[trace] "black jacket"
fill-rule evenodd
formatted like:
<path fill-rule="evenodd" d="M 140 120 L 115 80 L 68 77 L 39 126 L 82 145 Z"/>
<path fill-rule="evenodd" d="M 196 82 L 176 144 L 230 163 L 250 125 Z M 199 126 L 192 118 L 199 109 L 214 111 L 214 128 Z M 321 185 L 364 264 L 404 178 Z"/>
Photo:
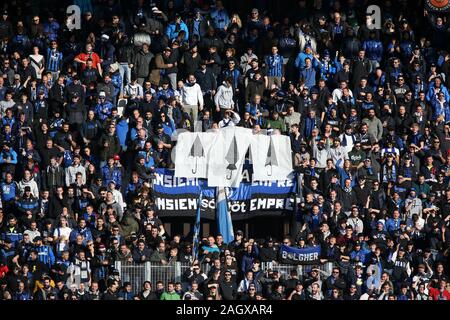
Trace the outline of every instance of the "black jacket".
<path fill-rule="evenodd" d="M 225 300 L 235 300 L 237 295 L 237 286 L 235 282 L 233 281 L 228 281 L 230 282 L 224 281 L 223 280 L 220 284 L 220 293 L 224 301 Z"/>

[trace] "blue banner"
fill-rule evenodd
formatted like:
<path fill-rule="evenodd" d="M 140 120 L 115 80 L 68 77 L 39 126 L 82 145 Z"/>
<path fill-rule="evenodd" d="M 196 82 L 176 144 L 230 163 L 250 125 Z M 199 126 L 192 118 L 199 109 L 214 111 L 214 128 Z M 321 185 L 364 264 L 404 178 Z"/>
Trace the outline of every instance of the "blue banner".
<path fill-rule="evenodd" d="M 298 248 L 282 245 L 279 252 L 280 258 L 281 263 L 286 264 L 320 264 L 321 247 L 317 246 L 304 248 Z"/>
<path fill-rule="evenodd" d="M 153 184 L 155 199 L 155 204 L 160 216 L 175 216 L 180 217 L 196 215 L 198 201 L 200 190 L 202 190 L 202 199 L 201 203 L 202 209 L 202 218 L 215 219 L 216 197 L 216 188 L 207 186 L 207 179 L 175 178 L 173 170 L 163 169 L 157 169 L 155 173 L 155 178 Z M 294 176 L 291 180 L 281 181 L 251 182 L 251 172 L 244 167 L 244 180 L 238 188 L 228 188 L 227 193 L 230 212 L 233 219 L 243 219 L 260 215 L 280 215 L 286 212 L 292 212 L 294 200 L 291 196 L 296 190 L 296 180 Z"/>

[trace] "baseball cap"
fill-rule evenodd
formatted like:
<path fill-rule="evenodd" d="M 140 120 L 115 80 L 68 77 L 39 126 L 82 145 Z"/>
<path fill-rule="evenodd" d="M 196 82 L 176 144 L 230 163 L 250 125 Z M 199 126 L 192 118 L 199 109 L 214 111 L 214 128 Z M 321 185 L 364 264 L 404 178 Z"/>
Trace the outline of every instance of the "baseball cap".
<path fill-rule="evenodd" d="M 236 235 L 243 235 L 244 234 L 242 230 L 238 230 L 236 233 Z"/>
<path fill-rule="evenodd" d="M 114 154 L 114 160 L 120 160 L 120 156 L 116 154 L 115 156 Z"/>
<path fill-rule="evenodd" d="M 106 97 L 106 93 L 103 91 L 102 90 L 99 94 L 99 97 Z"/>

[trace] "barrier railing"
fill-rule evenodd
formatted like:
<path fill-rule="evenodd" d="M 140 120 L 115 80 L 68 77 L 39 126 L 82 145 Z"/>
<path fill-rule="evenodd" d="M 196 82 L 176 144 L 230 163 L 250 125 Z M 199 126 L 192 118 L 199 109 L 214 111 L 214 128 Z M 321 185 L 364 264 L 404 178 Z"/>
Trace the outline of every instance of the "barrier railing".
<path fill-rule="evenodd" d="M 115 267 L 118 271 L 119 270 L 122 282 L 131 282 L 134 291 L 139 291 L 145 281 L 150 281 L 154 287 L 157 281 L 162 281 L 165 286 L 169 281 L 178 282 L 184 282 L 183 276 L 192 265 L 188 263 L 174 262 L 165 265 L 156 263 L 147 262 L 138 264 L 134 263 L 124 263 L 116 260 Z M 310 265 L 291 265 L 279 264 L 271 262 L 265 262 L 261 264 L 261 269 L 265 271 L 271 270 L 279 272 L 282 278 L 287 278 L 293 269 L 297 270 L 298 277 L 305 275 L 314 267 Z M 326 277 L 330 275 L 334 264 L 330 262 L 315 267 Z M 208 264 L 203 264 L 201 268 L 203 273 L 208 274 L 210 267 Z"/>

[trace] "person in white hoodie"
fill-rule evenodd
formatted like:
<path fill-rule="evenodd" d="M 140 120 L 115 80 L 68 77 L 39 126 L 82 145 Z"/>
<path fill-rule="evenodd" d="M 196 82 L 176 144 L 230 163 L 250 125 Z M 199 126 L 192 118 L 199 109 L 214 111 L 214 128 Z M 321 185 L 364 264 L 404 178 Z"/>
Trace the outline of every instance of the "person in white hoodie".
<path fill-rule="evenodd" d="M 186 83 L 184 83 L 180 89 L 181 93 L 181 99 L 183 107 L 183 112 L 189 113 L 194 121 L 198 121 L 198 112 L 203 110 L 204 102 L 202 91 L 200 85 L 196 83 L 196 79 L 194 75 L 190 74 L 187 79 Z"/>
<path fill-rule="evenodd" d="M 233 84 L 233 78 L 229 77 L 228 76 L 224 82 L 223 80 L 223 84 L 218 88 L 217 92 L 214 97 L 214 101 L 216 108 L 216 112 L 221 112 L 221 116 L 223 117 L 226 110 L 233 110 L 234 108 L 233 93 L 232 82 Z"/>
<path fill-rule="evenodd" d="M 33 197 L 38 198 L 39 196 L 39 190 L 36 181 L 32 177 L 31 173 L 27 168 L 24 172 L 24 177 L 18 184 L 21 198 L 22 197 L 26 186 L 29 186 L 31 190 L 31 195 L 32 193 Z"/>
<path fill-rule="evenodd" d="M 82 175 L 82 183 L 85 184 L 86 182 L 86 171 L 84 167 L 81 164 L 79 155 L 75 155 L 73 158 L 73 164 L 65 169 L 66 187 L 67 185 L 67 187 L 76 182 L 76 175 L 79 171 Z"/>

